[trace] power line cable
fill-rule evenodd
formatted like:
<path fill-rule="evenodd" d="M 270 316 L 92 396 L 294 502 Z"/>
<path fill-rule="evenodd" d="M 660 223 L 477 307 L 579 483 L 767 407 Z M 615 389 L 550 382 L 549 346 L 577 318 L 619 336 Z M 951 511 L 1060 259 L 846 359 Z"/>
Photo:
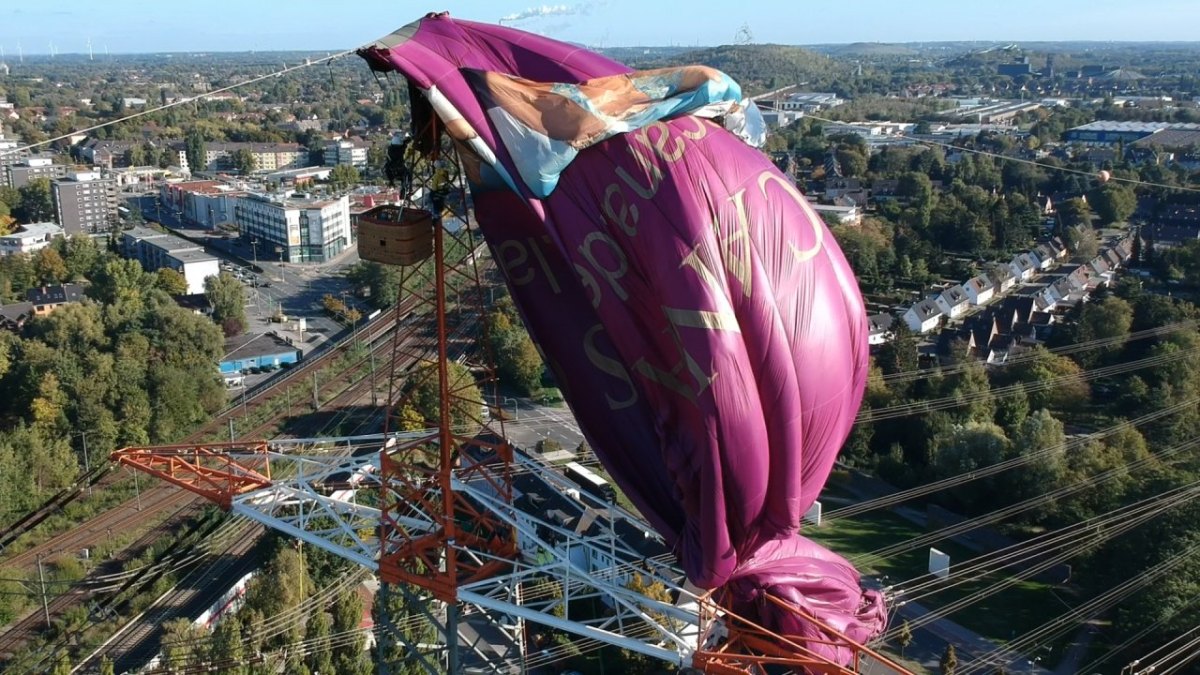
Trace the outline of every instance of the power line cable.
<path fill-rule="evenodd" d="M 1195 406 L 1200 405 L 1200 398 L 1194 398 L 1143 415 L 1133 420 L 1123 421 L 1102 430 L 1052 446 L 1027 453 L 987 466 L 880 497 L 832 510 L 826 514 L 825 519 L 831 521 L 851 517 L 882 508 L 893 506 L 897 504 L 998 474 L 1045 457 L 1075 449 L 1115 434 L 1123 430 L 1140 426 L 1180 412 L 1194 410 Z"/>
<path fill-rule="evenodd" d="M 76 135 L 83 134 L 144 116 L 167 109 L 201 100 L 212 95 L 234 90 L 238 88 L 326 62 L 354 53 L 356 51 L 352 49 L 311 60 L 294 66 L 288 66 L 276 71 L 193 96 L 183 98 L 94 125 L 75 130 L 71 132 L 14 148 L 0 151 L 0 157 L 15 155 L 62 140 L 66 140 Z"/>
<path fill-rule="evenodd" d="M 1077 482 L 993 511 L 917 537 L 904 542 L 880 548 L 874 551 L 851 558 L 851 562 L 866 563 L 873 559 L 885 558 L 918 549 L 935 542 L 955 536 L 1004 519 L 1011 516 L 1097 486 L 1121 477 L 1127 473 L 1131 464 L 1110 469 Z M 1174 454 L 1191 449 L 1200 444 L 1200 439 L 1192 439 L 1155 456 L 1147 457 L 1133 464 L 1137 466 L 1144 466 L 1149 462 L 1161 460 L 1165 453 Z"/>

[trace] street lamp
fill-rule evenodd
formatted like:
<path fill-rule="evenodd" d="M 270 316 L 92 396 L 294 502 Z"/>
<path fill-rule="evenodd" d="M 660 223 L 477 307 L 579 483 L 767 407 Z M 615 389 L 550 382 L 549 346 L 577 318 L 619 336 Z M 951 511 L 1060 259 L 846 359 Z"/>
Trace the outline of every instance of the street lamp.
<path fill-rule="evenodd" d="M 506 404 L 511 401 L 513 406 L 514 414 L 513 421 L 519 421 L 519 404 L 517 399 L 508 397 L 503 397 L 503 403 Z"/>

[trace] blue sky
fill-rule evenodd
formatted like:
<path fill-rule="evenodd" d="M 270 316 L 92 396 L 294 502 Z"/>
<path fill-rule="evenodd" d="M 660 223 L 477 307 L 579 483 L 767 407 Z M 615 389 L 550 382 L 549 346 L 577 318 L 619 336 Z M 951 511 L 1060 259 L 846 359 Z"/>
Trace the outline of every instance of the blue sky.
<path fill-rule="evenodd" d="M 449 9 L 454 16 L 494 22 L 505 16 L 544 14 L 510 20 L 513 26 L 595 46 L 668 45 L 711 45 L 732 43 L 740 26 L 748 25 L 756 42 L 799 44 L 881 41 L 886 42 L 955 40 L 1200 40 L 1200 0 L 853 0 L 842 2 L 800 0 L 615 0 L 533 3 L 522 0 L 441 0 L 428 9 Z M 86 52 L 89 37 L 98 53 L 106 46 L 114 52 L 286 50 L 324 50 L 349 48 L 379 37 L 423 14 L 419 4 L 404 0 L 200 0 L 0 0 L 0 43 L 11 60 L 19 44 L 26 54 L 47 53 L 51 41 L 59 53 Z"/>

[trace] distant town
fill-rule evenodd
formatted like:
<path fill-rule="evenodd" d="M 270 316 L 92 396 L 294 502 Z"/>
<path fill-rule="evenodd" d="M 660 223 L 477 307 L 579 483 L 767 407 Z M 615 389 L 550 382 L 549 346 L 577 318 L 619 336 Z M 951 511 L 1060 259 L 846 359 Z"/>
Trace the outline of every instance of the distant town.
<path fill-rule="evenodd" d="M 1200 625 L 1196 480 L 1200 479 L 1200 310 L 1200 44 L 947 44 L 760 45 L 740 44 L 700 49 L 646 47 L 604 50 L 639 70 L 697 62 L 723 70 L 740 83 L 769 130 L 763 153 L 830 229 L 863 294 L 871 362 L 864 406 L 803 534 L 847 558 L 893 602 L 892 626 L 871 645 L 913 672 L 1140 672 L 1127 664 Z M 0 667 L 19 672 L 123 672 L 170 662 L 240 673 L 371 672 L 371 660 L 390 659 L 419 674 L 413 655 L 437 641 L 423 622 L 434 602 L 383 598 L 355 565 L 277 535 L 258 536 L 147 488 L 145 479 L 93 469 L 118 448 L 204 439 L 351 437 L 387 429 L 415 432 L 441 421 L 436 380 L 392 363 L 424 314 L 411 274 L 359 256 L 359 229 L 380 207 L 409 204 L 413 193 L 394 171 L 415 117 L 403 81 L 377 79 L 354 57 L 276 77 L 262 75 L 314 57 L 297 53 L 21 57 L 0 59 L 0 392 L 0 530 L 0 653 Z M 443 298 L 458 334 L 447 381 L 470 382 L 482 370 L 465 356 L 484 347 L 495 355 L 501 385 L 495 396 L 469 386 L 453 413 L 455 428 L 506 420 L 518 450 L 517 518 L 590 573 L 693 612 L 697 609 L 641 576 L 672 555 L 602 470 L 503 284 L 504 264 L 477 241 L 452 251 L 478 267 L 487 333 L 457 286 Z M 477 614 L 464 619 L 477 672 L 658 673 L 661 664 L 614 641 L 590 656 L 570 632 L 551 627 L 512 638 L 516 617 L 488 623 Z M 202 553 L 222 581 L 184 598 L 179 584 Z M 527 583 L 532 595 L 570 604 L 571 582 L 544 574 Z M 411 648 L 376 644 L 375 635 L 395 618 Z M 613 632 L 619 604 L 606 597 L 586 605 Z M 406 387 L 415 402 L 379 416 L 380 401 Z M 531 559 L 547 546 L 524 538 L 517 545 Z M 341 471 L 338 490 L 371 473 Z M 921 594 L 897 591 L 919 577 Z M 287 651 L 307 635 L 316 647 Z"/>

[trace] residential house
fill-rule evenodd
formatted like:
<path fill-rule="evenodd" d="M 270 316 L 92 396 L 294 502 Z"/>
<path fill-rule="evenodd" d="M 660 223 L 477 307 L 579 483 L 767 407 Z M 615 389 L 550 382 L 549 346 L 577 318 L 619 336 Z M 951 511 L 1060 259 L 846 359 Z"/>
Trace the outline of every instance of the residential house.
<path fill-rule="evenodd" d="M 969 297 L 962 285 L 956 284 L 946 289 L 934 299 L 937 305 L 948 318 L 955 319 L 967 310 L 970 305 Z"/>
<path fill-rule="evenodd" d="M 82 301 L 84 297 L 83 288 L 77 284 L 63 284 L 33 288 L 26 291 L 26 299 L 32 305 L 34 316 L 45 316 L 64 304 Z"/>
<path fill-rule="evenodd" d="M 881 345 L 891 340 L 894 335 L 893 330 L 895 319 L 891 314 L 883 313 L 868 316 L 869 336 L 868 344 L 871 346 Z"/>
<path fill-rule="evenodd" d="M 1016 278 L 1009 264 L 1001 264 L 996 266 L 988 272 L 988 276 L 993 280 L 994 288 L 994 297 L 1000 297 L 1005 295 L 1016 285 Z"/>
<path fill-rule="evenodd" d="M 36 223 L 25 225 L 20 225 L 16 231 L 6 235 L 0 236 L 0 256 L 7 256 L 16 253 L 33 253 L 50 245 L 54 238 L 63 236 L 63 228 L 54 223 Z"/>
<path fill-rule="evenodd" d="M 1181 246 L 1188 242 L 1200 240 L 1200 223 L 1182 224 L 1177 225 L 1161 224 L 1152 225 L 1147 228 L 1144 235 L 1146 239 L 1155 250 L 1167 249 Z"/>
<path fill-rule="evenodd" d="M 1020 282 L 1026 282 L 1032 279 L 1034 275 L 1038 265 L 1037 261 L 1028 253 L 1022 253 L 1013 257 L 1008 266 L 1016 280 Z"/>
<path fill-rule="evenodd" d="M 825 221 L 831 224 L 837 224 L 853 226 L 860 225 L 863 215 L 861 208 L 857 205 L 853 206 L 825 205 L 809 202 L 812 209 Z"/>
<path fill-rule="evenodd" d="M 1045 244 L 1040 244 L 1031 251 L 1038 258 L 1039 265 L 1038 269 L 1042 271 L 1047 271 L 1054 265 L 1057 260 L 1057 255 L 1051 247 Z"/>
<path fill-rule="evenodd" d="M 176 295 L 172 298 L 179 306 L 190 311 L 195 314 L 207 316 L 212 314 L 213 307 L 206 293 L 191 293 L 189 294 Z"/>
<path fill-rule="evenodd" d="M 943 311 L 938 305 L 933 298 L 928 298 L 915 304 L 905 312 L 903 319 L 909 328 L 916 333 L 924 333 L 936 328 L 944 315 Z"/>
<path fill-rule="evenodd" d="M 7 330 L 14 333 L 19 333 L 22 328 L 27 321 L 34 317 L 34 313 L 33 304 L 29 302 L 19 302 L 0 306 L 0 329 Z"/>
<path fill-rule="evenodd" d="M 995 293 L 995 283 L 987 273 L 982 273 L 964 283 L 963 287 L 972 305 L 979 306 L 984 305 L 991 301 Z"/>

